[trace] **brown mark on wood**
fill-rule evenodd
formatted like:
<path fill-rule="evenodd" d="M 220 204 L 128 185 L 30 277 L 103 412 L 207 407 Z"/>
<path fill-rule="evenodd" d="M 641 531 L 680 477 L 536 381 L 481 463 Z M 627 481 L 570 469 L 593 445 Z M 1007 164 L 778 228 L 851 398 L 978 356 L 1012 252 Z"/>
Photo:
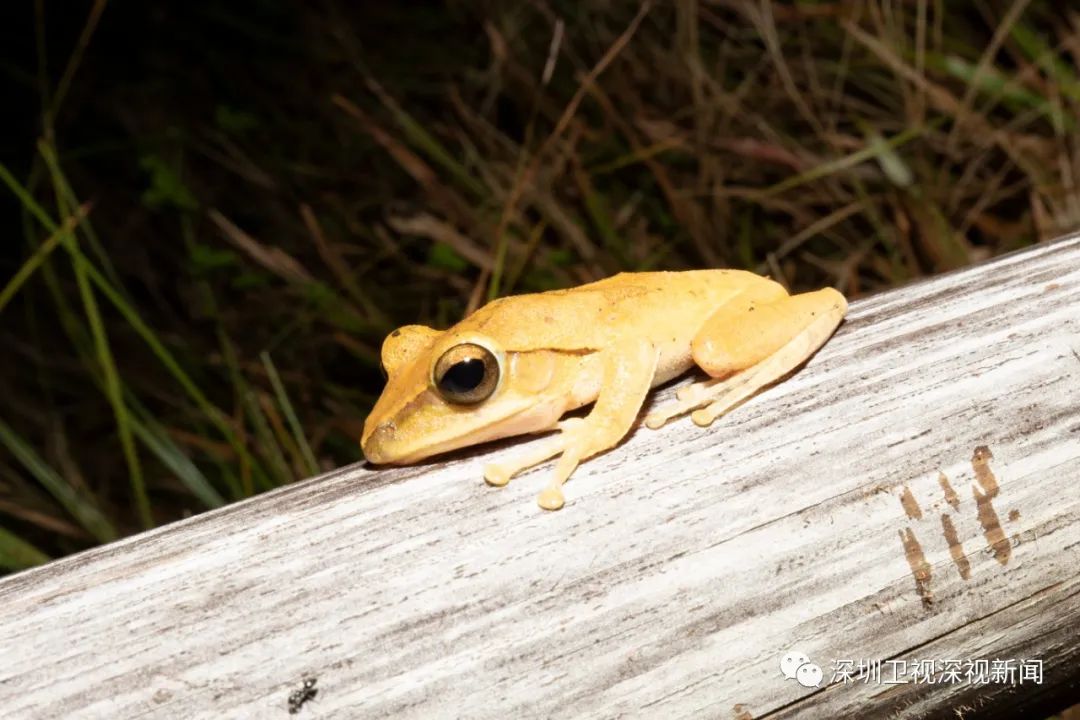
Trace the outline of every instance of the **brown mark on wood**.
<path fill-rule="evenodd" d="M 1015 509 L 1011 509 L 1009 513 L 1008 518 L 1010 522 L 1015 522 L 1019 520 L 1021 516 L 1019 510 Z"/>
<path fill-rule="evenodd" d="M 959 510 L 959 497 L 955 490 L 951 485 L 947 477 L 944 473 L 939 471 L 939 483 L 945 495 L 945 499 L 954 510 Z"/>
<path fill-rule="evenodd" d="M 988 544 L 999 564 L 1006 565 L 1011 555 L 1011 545 L 1002 528 L 997 514 L 991 502 L 997 497 L 1000 488 L 997 480 L 989 466 L 989 461 L 993 456 L 988 446 L 977 446 L 971 461 L 978 483 L 972 486 L 973 494 L 977 505 L 978 517 Z"/>
<path fill-rule="evenodd" d="M 949 545 L 950 553 L 955 564 L 962 579 L 968 580 L 971 574 L 970 567 L 970 563 L 966 556 L 961 542 L 954 524 L 948 514 L 941 514 L 941 522 L 945 538 Z"/>
<path fill-rule="evenodd" d="M 905 484 L 900 500 L 906 514 L 909 519 L 920 519 L 924 516 L 918 503 L 914 497 L 909 487 Z"/>
<path fill-rule="evenodd" d="M 997 496 L 999 488 L 997 480 L 995 476 L 989 467 L 989 460 L 993 458 L 992 451 L 986 446 L 979 446 L 975 448 L 971 462 L 976 478 L 986 494 L 992 498 Z"/>
<path fill-rule="evenodd" d="M 744 704 L 739 703 L 734 705 L 734 720 L 754 720 L 753 717 L 746 708 Z"/>
<path fill-rule="evenodd" d="M 924 609 L 930 609 L 934 601 L 933 594 L 930 588 L 931 574 L 931 568 L 915 535 L 911 528 L 906 528 L 899 533 L 904 549 L 906 558 L 912 571 L 918 593 Z"/>

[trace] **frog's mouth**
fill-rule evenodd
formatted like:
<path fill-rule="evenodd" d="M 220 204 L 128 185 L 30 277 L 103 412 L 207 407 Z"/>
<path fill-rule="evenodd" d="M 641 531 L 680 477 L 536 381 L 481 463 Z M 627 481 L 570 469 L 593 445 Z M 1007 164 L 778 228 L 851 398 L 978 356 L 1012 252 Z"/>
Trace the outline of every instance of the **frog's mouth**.
<path fill-rule="evenodd" d="M 370 433 L 366 433 L 362 443 L 362 449 L 367 460 L 375 464 L 406 465 L 461 448 L 513 436 L 551 430 L 565 410 L 562 406 L 551 403 L 536 403 L 531 399 L 523 399 L 519 406 L 509 412 L 491 420 L 484 426 L 470 427 L 464 422 L 456 424 L 446 416 L 439 418 L 446 429 L 439 433 L 406 432 L 392 420 L 375 427 Z M 417 436 L 425 438 L 422 444 L 409 443 L 408 438 Z"/>

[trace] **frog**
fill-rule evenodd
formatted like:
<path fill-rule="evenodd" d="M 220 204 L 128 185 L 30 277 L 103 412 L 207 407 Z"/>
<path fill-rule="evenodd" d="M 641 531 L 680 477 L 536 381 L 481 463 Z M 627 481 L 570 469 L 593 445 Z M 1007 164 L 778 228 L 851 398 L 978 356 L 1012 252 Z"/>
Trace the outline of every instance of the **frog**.
<path fill-rule="evenodd" d="M 678 389 L 675 400 L 648 413 L 642 424 L 651 431 L 686 413 L 697 426 L 705 427 L 761 390 L 794 372 L 831 337 L 847 313 L 847 298 L 832 287 L 791 295 L 780 282 L 746 270 L 709 269 L 678 271 L 627 272 L 571 288 L 502 297 L 488 303 L 446 330 L 411 324 L 392 331 L 383 342 L 380 358 L 388 380 L 363 426 L 360 445 L 367 460 L 376 465 L 409 465 L 458 449 L 525 434 L 551 433 L 516 457 L 487 464 L 482 475 L 490 486 L 504 486 L 514 477 L 557 456 L 552 473 L 536 499 L 541 508 L 554 511 L 565 506 L 564 484 L 581 463 L 618 445 L 634 428 L 650 390 L 697 368 L 705 377 Z M 573 412 L 591 405 L 585 415 Z"/>

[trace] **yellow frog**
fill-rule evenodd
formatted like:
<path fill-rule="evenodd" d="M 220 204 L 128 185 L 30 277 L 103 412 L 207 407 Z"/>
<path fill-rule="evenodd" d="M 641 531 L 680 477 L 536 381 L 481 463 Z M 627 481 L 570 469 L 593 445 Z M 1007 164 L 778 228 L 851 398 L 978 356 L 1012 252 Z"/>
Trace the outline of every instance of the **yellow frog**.
<path fill-rule="evenodd" d="M 703 427 L 763 387 L 788 374 L 826 342 L 848 309 L 845 298 L 832 288 L 790 296 L 780 284 L 751 272 L 734 270 L 697 271 L 624 273 L 571 289 L 507 297 L 493 301 L 444 332 L 413 324 L 393 331 L 382 345 L 382 362 L 389 381 L 364 425 L 361 443 L 364 454 L 374 464 L 409 464 L 436 454 L 508 436 L 557 430 L 558 434 L 519 458 L 485 467 L 485 479 L 490 485 L 504 486 L 512 476 L 561 453 L 550 482 L 537 498 L 542 508 L 554 510 L 564 506 L 562 485 L 582 460 L 616 446 L 632 428 L 649 389 L 699 366 L 710 378 L 681 388 L 676 401 L 646 416 L 645 426 L 656 429 L 673 417 L 692 411 L 692 420 Z M 565 413 L 594 402 L 589 415 L 559 420 Z"/>

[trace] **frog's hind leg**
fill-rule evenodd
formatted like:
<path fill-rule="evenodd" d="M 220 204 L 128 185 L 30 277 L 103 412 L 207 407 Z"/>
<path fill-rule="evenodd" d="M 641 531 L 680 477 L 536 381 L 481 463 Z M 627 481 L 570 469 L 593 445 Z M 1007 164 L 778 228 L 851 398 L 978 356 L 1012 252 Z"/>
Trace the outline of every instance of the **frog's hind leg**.
<path fill-rule="evenodd" d="M 705 426 L 761 389 L 785 376 L 801 364 L 829 338 L 844 316 L 848 303 L 837 290 L 827 288 L 819 291 L 778 298 L 763 302 L 752 298 L 730 303 L 719 310 L 708 320 L 693 342 L 692 351 L 695 362 L 712 377 L 708 380 L 687 386 L 677 393 L 677 401 L 650 414 L 644 423 L 655 430 L 671 418 L 693 410 L 692 419 L 698 425 Z"/>
<path fill-rule="evenodd" d="M 652 429 L 657 429 L 665 424 L 669 420 L 687 413 L 710 402 L 712 398 L 716 397 L 735 387 L 740 386 L 745 383 L 745 373 L 740 373 L 726 379 L 720 378 L 712 378 L 685 386 L 676 391 L 676 401 L 667 404 L 648 414 L 644 421 L 645 426 Z"/>

